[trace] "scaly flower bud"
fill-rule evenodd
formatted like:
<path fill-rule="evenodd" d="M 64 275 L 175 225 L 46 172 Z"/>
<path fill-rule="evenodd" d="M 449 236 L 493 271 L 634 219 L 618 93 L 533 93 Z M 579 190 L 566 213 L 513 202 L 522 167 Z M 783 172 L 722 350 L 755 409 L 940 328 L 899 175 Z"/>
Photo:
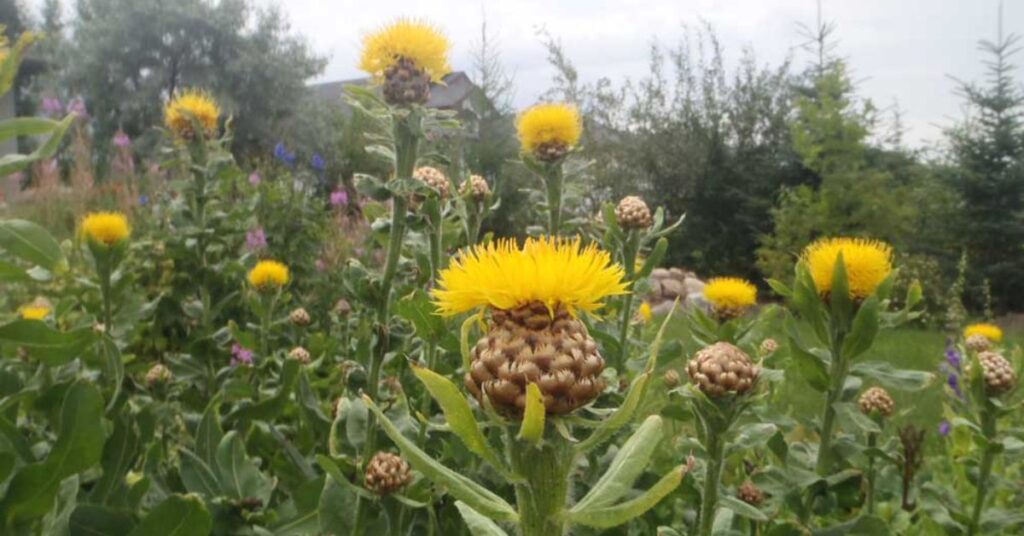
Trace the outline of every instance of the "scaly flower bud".
<path fill-rule="evenodd" d="M 307 364 L 310 362 L 311 358 L 309 351 L 304 348 L 300 346 L 296 346 L 289 352 L 288 357 L 299 362 L 303 364 Z"/>
<path fill-rule="evenodd" d="M 397 491 L 409 483 L 412 477 L 408 463 L 400 456 L 387 452 L 377 452 L 367 465 L 364 482 L 365 488 L 374 493 L 381 496 L 389 495 Z"/>
<path fill-rule="evenodd" d="M 751 481 L 746 479 L 737 491 L 737 497 L 742 501 L 752 506 L 756 507 L 763 503 L 764 499 L 764 492 Z"/>
<path fill-rule="evenodd" d="M 751 390 L 756 384 L 760 370 L 741 349 L 729 343 L 723 342 L 718 342 L 699 351 L 693 359 L 688 363 L 687 372 L 692 382 L 709 397 L 718 397 L 729 394 L 741 395 Z"/>
<path fill-rule="evenodd" d="M 150 387 L 160 384 L 167 383 L 173 379 L 173 374 L 165 365 L 158 363 L 152 366 L 145 376 L 145 382 Z"/>
<path fill-rule="evenodd" d="M 1017 384 L 1017 376 L 1011 365 L 1007 359 L 998 353 L 990 351 L 981 352 L 977 357 L 982 369 L 987 392 L 990 394 L 997 395 L 1010 390 Z"/>
<path fill-rule="evenodd" d="M 626 196 L 620 200 L 615 211 L 617 220 L 620 226 L 626 229 L 645 229 L 651 226 L 653 222 L 650 210 L 645 202 L 640 197 L 634 196 Z"/>
<path fill-rule="evenodd" d="M 893 413 L 894 407 L 894 402 L 888 392 L 884 389 L 880 387 L 871 387 L 864 392 L 859 398 L 858 403 L 862 413 L 869 416 L 873 414 L 877 414 L 883 417 L 888 417 Z"/>
<path fill-rule="evenodd" d="M 974 352 L 983 352 L 987 351 L 991 348 L 992 344 L 989 338 L 981 334 L 976 333 L 967 337 L 965 343 L 968 349 Z"/>
<path fill-rule="evenodd" d="M 308 326 L 311 322 L 311 318 L 308 312 L 304 308 L 300 307 L 293 310 L 289 315 L 289 319 L 292 324 L 301 327 Z"/>

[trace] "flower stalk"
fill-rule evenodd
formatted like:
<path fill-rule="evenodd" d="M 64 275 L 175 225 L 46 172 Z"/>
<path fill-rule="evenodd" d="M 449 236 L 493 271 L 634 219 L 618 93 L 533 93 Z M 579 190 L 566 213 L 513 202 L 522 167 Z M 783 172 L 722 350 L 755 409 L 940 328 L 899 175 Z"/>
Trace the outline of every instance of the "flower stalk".
<path fill-rule="evenodd" d="M 625 363 L 629 355 L 629 328 L 633 312 L 633 293 L 631 292 L 623 296 L 619 330 L 619 343 L 620 347 L 619 364 L 616 368 L 621 370 L 621 366 Z M 635 268 L 640 242 L 640 232 L 635 229 L 629 229 L 622 248 L 623 266 L 625 274 L 624 279 L 634 285 L 636 284 L 636 275 Z"/>
<path fill-rule="evenodd" d="M 970 524 L 967 531 L 968 536 L 979 534 L 981 518 L 990 480 L 992 469 L 997 451 L 994 445 L 997 437 L 997 420 L 994 406 L 986 400 L 981 411 L 981 433 L 986 441 L 979 469 L 979 474 L 977 482 L 976 495 L 973 507 Z"/>
<path fill-rule="evenodd" d="M 515 485 L 516 501 L 519 515 L 521 536 L 560 536 L 567 533 L 568 525 L 564 511 L 569 499 L 570 474 L 575 462 L 575 452 L 570 443 L 558 433 L 549 433 L 540 445 L 517 440 L 510 444 L 509 455 L 513 472 L 522 479 Z"/>

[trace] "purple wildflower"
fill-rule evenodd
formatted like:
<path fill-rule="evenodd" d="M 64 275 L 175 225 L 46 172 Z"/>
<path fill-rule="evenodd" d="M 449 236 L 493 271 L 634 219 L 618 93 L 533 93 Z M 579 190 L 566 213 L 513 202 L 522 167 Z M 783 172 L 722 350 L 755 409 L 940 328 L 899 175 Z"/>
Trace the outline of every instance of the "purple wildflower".
<path fill-rule="evenodd" d="M 88 112 L 84 101 L 81 97 L 77 97 L 68 102 L 67 107 L 67 113 L 74 114 L 80 119 L 84 119 L 88 117 Z"/>
<path fill-rule="evenodd" d="M 64 112 L 64 106 L 60 99 L 56 97 L 43 97 L 41 104 L 41 109 L 44 114 L 51 117 L 56 117 L 62 115 Z"/>
<path fill-rule="evenodd" d="M 296 162 L 296 156 L 294 152 L 289 152 L 283 141 L 279 141 L 274 148 L 274 157 L 290 167 L 294 167 Z"/>
<path fill-rule="evenodd" d="M 113 138 L 113 144 L 120 148 L 125 148 L 131 146 L 131 139 L 124 131 L 119 129 L 115 134 Z"/>
<path fill-rule="evenodd" d="M 949 435 L 951 431 L 951 424 L 948 420 L 943 420 L 939 425 L 939 432 L 941 436 L 945 437 Z"/>
<path fill-rule="evenodd" d="M 962 360 L 962 355 L 954 344 L 952 340 L 947 340 L 947 343 L 945 355 L 947 362 L 954 370 L 958 372 L 961 370 Z"/>
<path fill-rule="evenodd" d="M 954 373 L 950 373 L 947 379 L 947 383 L 949 386 L 959 398 L 963 398 L 963 393 L 960 386 L 960 378 L 958 374 Z"/>
<path fill-rule="evenodd" d="M 255 251 L 261 250 L 267 247 L 267 241 L 265 233 L 262 227 L 258 227 L 258 228 L 248 231 L 246 237 L 247 246 L 252 250 Z"/>
<path fill-rule="evenodd" d="M 335 190 L 330 195 L 330 201 L 331 205 L 336 206 L 348 205 L 348 195 L 347 191 L 343 190 Z"/>
<path fill-rule="evenodd" d="M 248 179 L 249 183 L 253 186 L 257 186 L 261 183 L 262 179 L 259 173 L 254 171 L 249 175 Z"/>
<path fill-rule="evenodd" d="M 322 173 L 326 170 L 326 163 L 319 153 L 314 153 L 312 157 L 311 166 L 316 170 Z"/>
<path fill-rule="evenodd" d="M 142 206 L 146 206 L 149 204 L 150 200 L 149 196 L 145 194 L 143 194 L 139 196 L 139 204 Z"/>
<path fill-rule="evenodd" d="M 244 365 L 251 366 L 253 363 L 253 352 L 237 343 L 232 346 L 231 352 L 232 354 L 231 365 L 234 366 Z"/>

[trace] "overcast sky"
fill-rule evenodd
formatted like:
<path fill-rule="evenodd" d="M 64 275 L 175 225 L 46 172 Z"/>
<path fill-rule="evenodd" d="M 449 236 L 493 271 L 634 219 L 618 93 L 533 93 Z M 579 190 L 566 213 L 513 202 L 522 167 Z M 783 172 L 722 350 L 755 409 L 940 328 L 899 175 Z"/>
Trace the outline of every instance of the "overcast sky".
<path fill-rule="evenodd" d="M 736 59 L 743 46 L 752 46 L 761 62 L 777 63 L 801 43 L 796 23 L 813 24 L 816 14 L 815 0 L 490 0 L 425 0 L 368 2 L 364 0 L 257 0 L 262 3 L 277 3 L 287 12 L 295 30 L 306 36 L 315 50 L 330 59 L 322 79 L 331 80 L 361 76 L 356 66 L 361 35 L 400 15 L 424 17 L 443 27 L 454 43 L 453 68 L 470 69 L 472 44 L 478 41 L 483 13 L 497 36 L 506 66 L 516 75 L 516 105 L 532 104 L 549 85 L 553 71 L 546 63 L 544 50 L 535 34 L 542 27 L 561 40 L 583 79 L 641 77 L 646 71 L 650 42 L 675 43 L 683 34 L 684 25 L 694 26 L 702 17 L 718 31 L 729 59 Z M 940 138 L 940 130 L 962 114 L 951 75 L 964 79 L 977 79 L 982 75 L 977 40 L 995 38 L 999 0 L 822 0 L 824 17 L 836 23 L 841 54 L 850 61 L 862 93 L 884 109 L 897 100 L 904 111 L 909 143 L 926 147 Z M 1024 1 L 1010 0 L 1004 4 L 1004 31 L 1024 34 Z M 796 51 L 793 58 L 800 64 L 808 59 Z M 1016 61 L 1024 64 L 1024 53 Z"/>
<path fill-rule="evenodd" d="M 683 36 L 684 28 L 706 20 L 718 31 L 728 60 L 735 60 L 745 45 L 754 49 L 760 62 L 776 64 L 792 53 L 799 68 L 808 58 L 794 49 L 801 43 L 797 23 L 813 24 L 816 16 L 816 0 L 376 0 L 253 0 L 259 4 L 278 4 L 287 14 L 295 31 L 304 36 L 316 52 L 330 59 L 321 80 L 335 80 L 362 76 L 356 67 L 361 36 L 398 16 L 424 17 L 442 27 L 454 43 L 452 63 L 456 70 L 470 70 L 472 45 L 479 40 L 480 25 L 485 13 L 509 71 L 515 74 L 517 107 L 532 104 L 549 85 L 554 70 L 548 66 L 536 31 L 543 28 L 561 41 L 584 81 L 606 76 L 616 79 L 642 76 L 646 71 L 650 44 L 655 41 L 673 45 Z M 849 60 L 862 94 L 884 109 L 897 101 L 905 115 L 909 143 L 925 148 L 940 139 L 941 129 L 962 115 L 960 99 L 955 95 L 956 82 L 949 76 L 975 81 L 983 75 L 982 56 L 975 47 L 980 39 L 995 39 L 999 0 L 822 0 L 824 19 L 836 22 L 840 54 Z M 1024 0 L 1007 0 L 1004 4 L 1004 32 L 1024 34 Z M 1018 65 L 1024 64 L 1024 52 L 1015 58 Z"/>

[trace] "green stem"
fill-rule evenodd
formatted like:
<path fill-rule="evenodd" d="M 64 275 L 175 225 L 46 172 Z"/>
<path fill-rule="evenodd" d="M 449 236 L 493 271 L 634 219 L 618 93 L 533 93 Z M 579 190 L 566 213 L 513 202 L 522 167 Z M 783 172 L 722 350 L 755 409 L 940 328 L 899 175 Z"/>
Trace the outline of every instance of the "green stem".
<path fill-rule="evenodd" d="M 378 397 L 380 373 L 383 362 L 388 350 L 389 326 L 389 313 L 392 283 L 397 270 L 403 244 L 408 207 L 406 197 L 396 196 L 393 199 L 387 258 L 379 288 L 380 295 L 376 313 L 376 327 L 377 337 L 375 350 L 372 356 L 367 381 L 366 394 L 375 401 Z M 410 178 L 413 173 L 417 157 L 418 141 L 416 130 L 408 122 L 417 120 L 415 112 L 405 117 L 395 116 L 394 123 L 395 152 L 396 156 L 396 178 Z M 376 439 L 378 424 L 373 414 L 368 417 L 366 437 L 361 458 L 361 464 L 368 462 L 376 448 Z M 367 512 L 369 502 L 358 497 L 353 535 L 362 535 L 365 529 Z"/>
<path fill-rule="evenodd" d="M 867 486 L 866 500 L 868 513 L 873 514 L 875 510 L 875 482 L 876 478 L 875 457 L 873 453 L 869 452 L 868 457 Z M 876 448 L 878 434 L 873 432 L 868 434 L 867 445 L 870 450 Z"/>
<path fill-rule="evenodd" d="M 706 443 L 706 449 L 708 456 L 707 464 L 701 499 L 701 505 L 698 535 L 703 536 L 711 536 L 713 524 L 718 500 L 718 490 L 722 472 L 724 443 L 721 434 L 707 426 Z"/>
<path fill-rule="evenodd" d="M 996 418 L 990 402 L 986 400 L 981 412 L 981 423 L 982 433 L 986 441 L 980 467 L 976 495 L 970 525 L 968 529 L 968 536 L 973 536 L 979 533 L 981 517 L 994 461 L 996 452 L 992 445 L 996 438 L 997 433 Z"/>
<path fill-rule="evenodd" d="M 112 308 L 111 285 L 111 267 L 109 266 L 110 260 L 106 259 L 100 269 L 100 283 L 103 306 L 102 314 L 103 316 L 103 324 L 105 329 L 108 334 L 112 333 Z"/>
<path fill-rule="evenodd" d="M 632 315 L 633 295 L 631 291 L 624 296 L 619 329 L 619 341 L 620 347 L 619 366 L 620 372 L 629 355 L 629 343 L 628 332 Z M 639 234 L 634 228 L 627 232 L 622 251 L 625 275 L 624 280 L 635 286 L 635 267 L 639 246 Z"/>
<path fill-rule="evenodd" d="M 544 179 L 547 189 L 547 200 L 549 216 L 548 234 L 553 237 L 558 236 L 560 229 L 561 219 L 562 189 L 563 181 L 561 164 L 551 165 L 548 175 Z"/>
<path fill-rule="evenodd" d="M 831 473 L 833 463 L 831 450 L 836 416 L 835 405 L 841 395 L 844 386 L 847 373 L 847 368 L 841 352 L 844 334 L 838 333 L 833 336 L 832 357 L 829 376 L 832 381 L 827 393 L 822 422 L 821 435 L 816 465 L 816 472 L 821 476 L 826 476 Z"/>
<path fill-rule="evenodd" d="M 569 526 L 563 513 L 569 498 L 569 477 L 575 462 L 575 454 L 571 444 L 557 433 L 547 435 L 539 447 L 527 442 L 518 442 L 509 449 L 510 459 L 513 471 L 524 480 L 515 485 L 517 505 L 520 518 L 519 535 L 524 536 L 561 536 L 567 533 Z"/>

